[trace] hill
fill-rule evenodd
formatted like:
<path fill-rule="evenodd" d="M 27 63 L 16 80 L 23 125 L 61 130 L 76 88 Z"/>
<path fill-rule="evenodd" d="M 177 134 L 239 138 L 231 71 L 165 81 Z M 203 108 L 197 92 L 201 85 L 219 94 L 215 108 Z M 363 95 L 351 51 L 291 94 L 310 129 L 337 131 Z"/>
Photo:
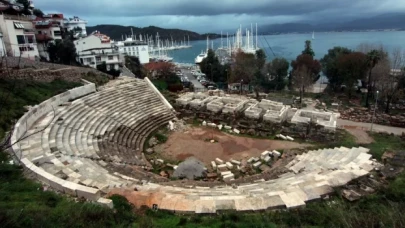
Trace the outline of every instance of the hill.
<path fill-rule="evenodd" d="M 295 23 L 273 24 L 261 26 L 259 30 L 262 34 L 277 33 L 289 33 L 296 32 L 300 33 L 303 32 L 316 31 L 320 32 L 327 31 L 348 31 L 371 30 L 386 30 L 391 29 L 400 30 L 405 29 L 405 24 L 402 22 L 405 21 L 405 13 L 393 13 L 391 14 L 387 14 L 379 15 L 372 17 L 358 19 L 346 22 L 324 23 L 317 24 L 301 23 Z"/>
<path fill-rule="evenodd" d="M 168 29 L 152 26 L 141 28 L 133 26 L 109 25 L 98 25 L 94 26 L 88 26 L 86 29 L 88 34 L 96 30 L 111 37 L 112 39 L 117 40 L 121 40 L 123 36 L 127 35 L 131 35 L 131 27 L 134 34 L 138 36 L 142 33 L 142 36 L 150 35 L 156 36 L 157 33 L 159 33 L 160 39 L 163 40 L 169 39 L 170 40 L 173 38 L 174 41 L 181 41 L 185 39 L 187 40 L 189 35 L 190 42 L 192 40 L 203 40 L 207 38 L 207 34 L 200 34 L 192 31 L 177 29 Z M 220 35 L 216 34 L 208 34 L 211 39 L 220 37 Z"/>

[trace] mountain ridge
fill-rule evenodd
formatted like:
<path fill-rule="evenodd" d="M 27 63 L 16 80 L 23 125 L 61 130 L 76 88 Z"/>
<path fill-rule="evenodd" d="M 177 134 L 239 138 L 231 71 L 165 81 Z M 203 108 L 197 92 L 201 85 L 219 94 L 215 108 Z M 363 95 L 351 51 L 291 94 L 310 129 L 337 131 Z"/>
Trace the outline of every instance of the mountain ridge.
<path fill-rule="evenodd" d="M 260 34 L 280 33 L 305 32 L 314 31 L 318 32 L 339 31 L 350 31 L 373 30 L 387 30 L 391 29 L 398 30 L 405 30 L 405 13 L 392 13 L 390 14 L 383 14 L 371 17 L 357 19 L 346 22 L 340 23 L 339 22 L 331 23 L 332 22 L 319 24 L 301 23 L 299 22 L 274 24 L 264 25 L 259 27 Z"/>
<path fill-rule="evenodd" d="M 125 35 L 131 36 L 132 32 L 139 38 L 139 35 L 146 36 L 146 35 L 155 37 L 158 32 L 161 40 L 169 40 L 173 39 L 173 41 L 188 41 L 188 37 L 190 41 L 195 40 L 201 40 L 206 39 L 208 34 L 210 39 L 214 39 L 220 37 L 220 35 L 213 33 L 209 33 L 201 34 L 192 31 L 180 29 L 168 29 L 155 26 L 150 26 L 141 28 L 133 26 L 126 26 L 110 24 L 103 24 L 99 25 L 93 26 L 88 26 L 86 29 L 87 33 L 89 34 L 94 31 L 98 31 L 109 36 L 115 40 L 120 40 L 125 39 Z"/>

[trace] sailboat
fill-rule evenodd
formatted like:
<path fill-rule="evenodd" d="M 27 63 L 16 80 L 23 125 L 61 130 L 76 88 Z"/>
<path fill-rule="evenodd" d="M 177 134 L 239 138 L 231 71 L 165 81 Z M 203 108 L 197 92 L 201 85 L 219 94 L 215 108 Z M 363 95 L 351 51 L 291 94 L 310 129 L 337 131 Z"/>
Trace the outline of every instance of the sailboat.
<path fill-rule="evenodd" d="M 312 40 L 315 40 L 315 35 L 313 30 L 312 36 Z"/>

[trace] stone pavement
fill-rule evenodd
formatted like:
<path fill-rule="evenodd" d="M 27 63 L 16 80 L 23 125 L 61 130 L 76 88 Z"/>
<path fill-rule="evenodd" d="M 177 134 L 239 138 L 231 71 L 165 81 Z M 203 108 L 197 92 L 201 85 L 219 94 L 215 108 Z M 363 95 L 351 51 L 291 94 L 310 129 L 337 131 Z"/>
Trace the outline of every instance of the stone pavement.
<path fill-rule="evenodd" d="M 405 128 L 401 128 L 388 126 L 375 124 L 373 126 L 373 131 L 376 132 L 383 132 L 392 133 L 396 135 L 402 135 L 404 132 L 405 134 Z M 339 119 L 337 121 L 337 126 L 343 128 L 345 127 L 343 126 L 353 126 L 361 128 L 366 131 L 370 131 L 371 125 L 371 123 L 356 122 L 347 120 Z"/>

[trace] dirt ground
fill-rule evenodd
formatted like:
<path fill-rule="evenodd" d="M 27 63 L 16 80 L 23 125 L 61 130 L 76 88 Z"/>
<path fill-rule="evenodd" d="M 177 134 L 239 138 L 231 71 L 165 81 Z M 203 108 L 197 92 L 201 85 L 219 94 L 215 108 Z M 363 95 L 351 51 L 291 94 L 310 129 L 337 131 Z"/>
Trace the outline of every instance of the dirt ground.
<path fill-rule="evenodd" d="M 362 127 L 350 126 L 344 126 L 345 129 L 351 134 L 355 137 L 356 143 L 363 144 L 369 144 L 375 141 L 374 140 L 374 139 L 368 135 L 368 134 Z"/>
<path fill-rule="evenodd" d="M 277 150 L 297 148 L 304 148 L 310 146 L 310 144 L 303 144 L 287 141 L 274 140 L 258 139 L 235 136 L 221 132 L 215 129 L 195 127 L 185 132 L 173 132 L 168 138 L 167 142 L 158 146 L 155 149 L 163 158 L 177 160 L 183 160 L 189 157 L 193 156 L 205 163 L 209 164 L 217 158 L 227 161 L 231 159 L 245 159 L 254 156 L 259 156 L 264 150 Z M 210 142 L 211 139 L 215 139 L 215 143 Z"/>

